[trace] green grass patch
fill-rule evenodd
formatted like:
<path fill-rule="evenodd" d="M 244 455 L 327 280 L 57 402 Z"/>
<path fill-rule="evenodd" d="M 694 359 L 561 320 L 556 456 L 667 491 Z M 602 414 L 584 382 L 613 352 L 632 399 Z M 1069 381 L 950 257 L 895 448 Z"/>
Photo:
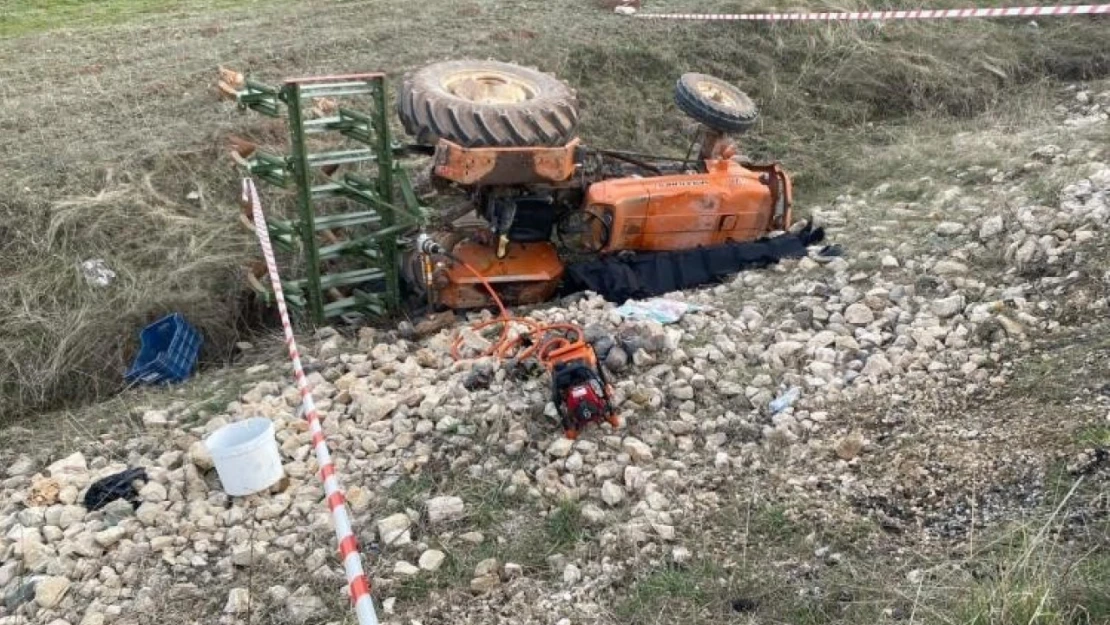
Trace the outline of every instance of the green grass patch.
<path fill-rule="evenodd" d="M 585 539 L 587 535 L 580 505 L 577 501 L 563 500 L 559 505 L 548 517 L 545 524 L 545 531 L 547 539 L 547 553 L 553 553 L 573 548 L 576 544 Z"/>
<path fill-rule="evenodd" d="M 434 480 L 429 473 L 419 473 L 415 475 L 406 475 L 402 477 L 388 488 L 388 498 L 396 505 L 390 506 L 401 512 L 407 508 L 420 509 L 425 499 L 430 496 L 435 484 Z"/>
<path fill-rule="evenodd" d="M 0 38 L 25 36 L 60 29 L 83 29 L 117 25 L 160 16 L 185 17 L 206 15 L 209 11 L 238 7 L 248 4 L 256 6 L 280 0 L 175 0 L 9 0 L 0 16 Z"/>
<path fill-rule="evenodd" d="M 1107 585 L 1110 580 L 1110 567 L 1104 555 L 1098 560 L 1080 564 L 1074 571 L 1067 568 L 1044 570 L 1036 569 L 1004 572 L 996 581 L 977 584 L 970 588 L 956 614 L 960 622 L 969 625 L 1098 625 L 1110 622 L 1110 592 Z"/>
<path fill-rule="evenodd" d="M 1110 427 L 1104 426 L 1091 426 L 1081 430 L 1078 434 L 1077 439 L 1081 444 L 1099 447 L 1110 447 Z"/>
<path fill-rule="evenodd" d="M 502 565 L 509 563 L 520 565 L 529 577 L 545 577 L 552 574 L 547 563 L 547 556 L 572 551 L 579 542 L 589 540 L 578 504 L 570 501 L 563 502 L 544 519 L 540 517 L 536 508 L 520 501 L 511 495 L 496 495 L 496 490 L 488 491 L 486 499 L 473 499 L 477 487 L 470 490 L 463 488 L 472 516 L 467 528 L 481 528 L 486 539 L 480 545 L 472 545 L 456 540 L 447 545 L 432 544 L 445 552 L 446 558 L 441 568 L 433 573 L 424 573 L 400 581 L 395 594 L 400 601 L 419 602 L 438 590 L 467 589 L 477 563 L 489 558 L 496 558 Z"/>
<path fill-rule="evenodd" d="M 680 622 L 693 624 L 708 623 L 719 623 L 726 619 L 732 609 L 732 600 L 730 590 L 726 576 L 720 568 L 711 562 L 702 561 L 686 565 L 668 565 L 652 571 L 635 581 L 624 595 L 624 599 L 616 605 L 614 612 L 620 623 L 651 623 Z"/>

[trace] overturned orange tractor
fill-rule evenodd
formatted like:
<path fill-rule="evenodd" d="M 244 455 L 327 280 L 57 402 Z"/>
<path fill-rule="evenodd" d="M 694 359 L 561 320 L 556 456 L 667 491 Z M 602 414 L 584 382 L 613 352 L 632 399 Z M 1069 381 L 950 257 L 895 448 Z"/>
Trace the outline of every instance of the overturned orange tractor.
<path fill-rule="evenodd" d="M 585 147 L 577 137 L 578 111 L 577 95 L 561 81 L 533 69 L 492 61 L 450 61 L 432 65 L 406 76 L 398 94 L 397 110 L 406 131 L 433 154 L 431 182 L 443 195 L 455 190 L 463 200 L 454 210 L 443 210 L 427 234 L 437 245 L 414 250 L 404 264 L 405 281 L 435 306 L 462 309 L 490 306 L 490 295 L 481 283 L 486 280 L 508 306 L 548 300 L 562 288 L 594 290 L 614 299 L 684 288 L 745 267 L 799 252 L 820 235 L 803 233 L 785 244 L 765 236 L 791 227 L 792 181 L 777 163 L 757 164 L 741 159 L 731 138 L 754 125 L 758 113 L 751 99 L 736 87 L 708 75 L 690 73 L 679 77 L 674 99 L 681 110 L 699 123 L 696 156 L 682 160 Z"/>

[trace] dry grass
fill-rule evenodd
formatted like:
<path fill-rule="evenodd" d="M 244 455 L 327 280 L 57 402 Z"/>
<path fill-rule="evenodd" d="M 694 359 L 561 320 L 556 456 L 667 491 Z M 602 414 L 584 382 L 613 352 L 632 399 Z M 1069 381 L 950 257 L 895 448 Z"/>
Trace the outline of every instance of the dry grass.
<path fill-rule="evenodd" d="M 374 68 L 393 74 L 447 56 L 493 57 L 540 66 L 579 87 L 583 108 L 582 134 L 591 144 L 678 153 L 690 137 L 670 98 L 672 82 L 682 71 L 705 71 L 742 84 L 762 106 L 765 122 L 745 142 L 755 156 L 781 158 L 796 173 L 801 206 L 878 175 L 859 158 L 867 145 L 887 142 L 906 123 L 974 115 L 1007 100 L 1013 89 L 1055 80 L 1104 75 L 1110 65 L 1110 51 L 1102 44 L 1106 20 L 1046 21 L 1035 29 L 1020 21 L 874 25 L 757 25 L 652 23 L 613 16 L 586 2 L 549 3 L 481 0 L 428 3 L 415 13 L 405 3 L 351 2 L 262 3 L 226 8 L 227 3 L 115 0 L 106 8 L 127 9 L 127 22 L 89 19 L 62 33 L 35 33 L 52 25 L 66 25 L 73 7 L 18 2 L 13 13 L 22 35 L 0 42 L 0 55 L 16 60 L 0 68 L 0 176 L 3 241 L 0 266 L 5 296 L 0 303 L 0 350 L 5 364 L 0 386 L 7 415 L 85 401 L 116 391 L 142 325 L 167 311 L 181 311 L 207 335 L 206 362 L 225 363 L 240 329 L 244 301 L 237 275 L 243 263 L 258 253 L 248 234 L 235 229 L 234 175 L 218 148 L 227 132 L 242 132 L 272 143 L 281 134 L 215 100 L 212 88 L 217 64 L 233 66 L 262 78 Z M 119 276 L 112 288 L 87 287 L 75 272 L 77 262 L 103 257 Z M 650 4 L 646 9 L 755 10 L 769 5 L 675 2 Z M 828 6 L 807 1 L 796 8 Z M 203 201 L 186 199 L 195 190 Z"/>
<path fill-rule="evenodd" d="M 1110 622 L 1110 594 L 1105 583 L 1110 577 L 1110 560 L 1104 555 L 1110 536 L 1102 484 L 1070 480 L 1055 502 L 1010 526 L 994 526 L 959 543 L 930 543 L 915 535 L 891 535 L 868 523 L 821 523 L 802 520 L 780 505 L 764 500 L 758 483 L 728 501 L 716 513 L 698 518 L 682 532 L 681 540 L 696 556 L 682 564 L 669 560 L 646 570 L 628 571 L 625 582 L 614 589 L 614 623 L 634 623 L 788 623 L 794 625 L 847 625 L 861 623 L 916 623 L 928 625 L 1092 625 Z"/>
<path fill-rule="evenodd" d="M 0 304 L 4 341 L 0 341 L 0 364 L 6 371 L 0 388 L 9 408 L 67 403 L 115 390 L 137 342 L 137 330 L 154 318 L 178 310 L 186 310 L 190 320 L 202 328 L 211 346 L 207 351 L 209 359 L 218 359 L 235 338 L 240 304 L 236 270 L 245 254 L 241 240 L 231 228 L 213 229 L 210 224 L 229 218 L 212 205 L 209 184 L 191 175 L 187 156 L 179 156 L 155 162 L 147 173 L 106 171 L 94 195 L 65 198 L 46 205 L 21 193 L 5 201 L 6 218 L 17 223 L 28 215 L 37 217 L 32 232 L 18 231 L 1 256 L 11 266 L 22 265 L 17 273 L 3 278 L 4 303 Z M 107 287 L 87 284 L 78 265 L 86 259 L 103 259 L 117 276 Z M 174 200 L 187 194 L 169 190 L 178 185 L 192 188 L 196 201 Z"/>

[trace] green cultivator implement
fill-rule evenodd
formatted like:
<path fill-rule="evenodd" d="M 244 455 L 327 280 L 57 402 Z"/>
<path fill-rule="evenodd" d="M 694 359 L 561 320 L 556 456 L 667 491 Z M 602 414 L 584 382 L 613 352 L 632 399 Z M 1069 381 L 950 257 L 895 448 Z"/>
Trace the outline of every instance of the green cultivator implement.
<path fill-rule="evenodd" d="M 252 109 L 266 116 L 285 119 L 289 137 L 289 154 L 271 154 L 248 141 L 238 141 L 233 156 L 250 174 L 273 185 L 291 191 L 296 204 L 296 219 L 267 219 L 270 236 L 276 249 L 303 257 L 296 277 L 281 276 L 288 303 L 315 325 L 339 318 L 382 317 L 398 310 L 401 301 L 398 267 L 399 237 L 414 230 L 422 220 L 422 213 L 408 177 L 393 156 L 402 147 L 392 141 L 389 125 L 386 86 L 383 74 L 373 73 L 291 79 L 276 88 L 247 79 L 234 72 L 221 70 L 220 90 L 244 109 Z M 262 276 L 251 275 L 252 286 L 266 297 L 273 297 Z"/>

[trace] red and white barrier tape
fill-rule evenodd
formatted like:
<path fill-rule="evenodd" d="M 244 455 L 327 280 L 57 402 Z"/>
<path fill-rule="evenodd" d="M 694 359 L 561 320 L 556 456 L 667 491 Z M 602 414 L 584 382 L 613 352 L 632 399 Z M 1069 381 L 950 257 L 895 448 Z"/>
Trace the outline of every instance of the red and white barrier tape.
<path fill-rule="evenodd" d="M 338 543 L 340 557 L 346 573 L 350 597 L 354 607 L 359 625 L 377 625 L 378 621 L 370 594 L 370 582 L 363 569 L 360 553 L 346 506 L 346 500 L 332 461 L 302 365 L 284 298 L 276 263 L 265 219 L 255 185 L 251 179 L 247 178 L 242 181 L 243 200 L 249 201 L 252 209 L 254 227 L 263 253 L 280 316 L 297 386 L 302 398 L 304 414 L 308 423 L 313 448 L 316 456 L 328 506 L 332 515 L 333 526 Z"/>
<path fill-rule="evenodd" d="M 883 20 L 1025 17 L 1110 14 L 1110 4 L 1072 5 L 951 9 L 926 9 L 849 12 L 719 14 L 677 13 L 635 13 L 635 17 L 646 19 L 691 20 L 704 21 L 762 21 L 766 22 L 789 21 L 860 21 Z"/>

